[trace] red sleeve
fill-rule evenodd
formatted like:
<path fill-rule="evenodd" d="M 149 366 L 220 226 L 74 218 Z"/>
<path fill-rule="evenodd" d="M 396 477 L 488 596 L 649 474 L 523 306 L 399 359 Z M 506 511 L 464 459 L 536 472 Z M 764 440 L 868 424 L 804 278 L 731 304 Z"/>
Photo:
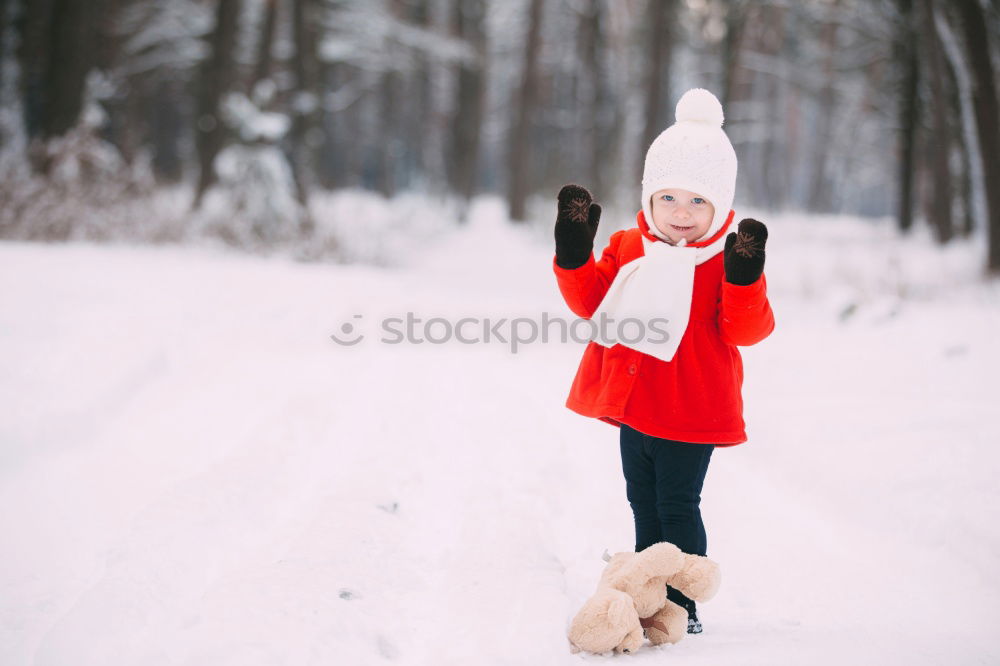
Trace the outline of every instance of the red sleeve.
<path fill-rule="evenodd" d="M 755 344 L 766 338 L 774 329 L 774 317 L 767 297 L 766 280 L 763 274 L 758 280 L 749 285 L 735 285 L 723 280 L 719 311 L 719 328 L 724 341 L 732 345 L 747 346 Z"/>
<path fill-rule="evenodd" d="M 621 230 L 612 234 L 600 260 L 595 262 L 593 254 L 584 265 L 574 269 L 566 269 L 559 267 L 554 258 L 553 267 L 560 291 L 570 310 L 582 318 L 589 319 L 599 306 L 618 271 L 618 249 L 625 231 Z"/>

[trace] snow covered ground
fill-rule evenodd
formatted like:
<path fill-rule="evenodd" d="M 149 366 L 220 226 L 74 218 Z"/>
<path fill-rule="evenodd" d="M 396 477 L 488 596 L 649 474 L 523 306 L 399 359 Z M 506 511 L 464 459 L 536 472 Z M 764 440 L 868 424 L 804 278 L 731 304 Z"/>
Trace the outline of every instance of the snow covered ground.
<path fill-rule="evenodd" d="M 1000 617 L 998 442 L 1000 287 L 978 281 L 981 245 L 957 244 L 940 253 L 923 238 L 900 241 L 883 226 L 845 219 L 809 220 L 761 215 L 769 223 L 768 276 L 778 327 L 770 339 L 744 351 L 749 442 L 714 455 L 702 500 L 711 555 L 725 576 L 719 596 L 702 606 L 705 634 L 622 658 L 569 654 L 564 630 L 603 569 L 602 551 L 630 550 L 633 530 L 617 453 L 617 429 L 573 414 L 562 406 L 583 347 L 575 342 L 491 343 L 384 344 L 380 323 L 385 317 L 510 318 L 570 317 L 554 286 L 549 228 L 508 228 L 495 201 L 483 200 L 469 225 L 405 255 L 396 267 L 334 266 L 245 257 L 214 250 L 0 243 L 0 665 L 211 664 L 570 664 L 598 662 L 719 664 L 991 664 L 1000 661 L 995 631 Z M 363 339 L 352 347 L 331 342 L 346 323 Z M 443 322 L 419 332 L 441 338 Z"/>

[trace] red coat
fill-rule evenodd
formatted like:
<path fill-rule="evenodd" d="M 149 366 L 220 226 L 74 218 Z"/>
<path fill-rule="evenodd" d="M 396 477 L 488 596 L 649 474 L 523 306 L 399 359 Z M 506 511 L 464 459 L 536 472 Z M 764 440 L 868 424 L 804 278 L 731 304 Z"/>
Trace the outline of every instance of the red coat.
<path fill-rule="evenodd" d="M 774 328 L 774 318 L 766 294 L 765 276 L 748 286 L 733 285 L 724 281 L 723 252 L 695 267 L 690 321 L 672 361 L 666 362 L 617 343 L 611 349 L 591 341 L 586 348 L 566 403 L 567 407 L 583 415 L 595 417 L 617 426 L 623 423 L 652 436 L 679 441 L 730 446 L 746 441 L 741 390 L 743 375 L 742 360 L 736 346 L 752 345 L 766 338 Z M 614 232 L 599 262 L 592 257 L 583 266 L 567 271 L 552 261 L 560 290 L 570 309 L 581 318 L 592 317 L 621 266 L 643 254 L 642 236 L 661 243 L 650 231 L 640 210 L 636 228 Z M 729 231 L 733 215 L 714 237 L 693 245 L 707 245 Z"/>

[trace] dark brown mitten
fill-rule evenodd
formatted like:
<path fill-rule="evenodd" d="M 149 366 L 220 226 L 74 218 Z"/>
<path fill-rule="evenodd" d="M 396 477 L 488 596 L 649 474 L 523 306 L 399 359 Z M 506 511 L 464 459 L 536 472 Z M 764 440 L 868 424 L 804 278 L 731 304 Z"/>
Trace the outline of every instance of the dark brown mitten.
<path fill-rule="evenodd" d="M 726 279 L 729 283 L 737 285 L 748 285 L 757 281 L 763 272 L 765 260 L 765 245 L 768 235 L 767 227 L 761 222 L 748 218 L 741 221 L 736 232 L 729 233 L 726 240 L 724 250 L 724 266 Z"/>
<path fill-rule="evenodd" d="M 593 244 L 601 213 L 600 204 L 593 203 L 591 194 L 584 188 L 578 185 L 569 184 L 562 187 L 558 195 L 558 209 L 555 227 L 556 255 L 556 262 L 559 267 L 566 269 L 575 269 L 585 264 L 590 259 L 593 249 Z"/>

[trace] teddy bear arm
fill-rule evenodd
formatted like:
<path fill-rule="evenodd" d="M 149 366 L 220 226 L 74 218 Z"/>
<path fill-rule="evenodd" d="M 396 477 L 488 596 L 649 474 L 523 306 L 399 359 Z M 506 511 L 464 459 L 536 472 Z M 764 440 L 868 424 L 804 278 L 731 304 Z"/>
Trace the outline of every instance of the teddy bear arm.
<path fill-rule="evenodd" d="M 707 601 L 714 597 L 719 588 L 721 581 L 721 574 L 718 564 L 706 557 L 686 554 L 683 566 L 673 575 L 668 578 L 667 583 L 680 591 L 686 596 L 698 602 Z"/>

